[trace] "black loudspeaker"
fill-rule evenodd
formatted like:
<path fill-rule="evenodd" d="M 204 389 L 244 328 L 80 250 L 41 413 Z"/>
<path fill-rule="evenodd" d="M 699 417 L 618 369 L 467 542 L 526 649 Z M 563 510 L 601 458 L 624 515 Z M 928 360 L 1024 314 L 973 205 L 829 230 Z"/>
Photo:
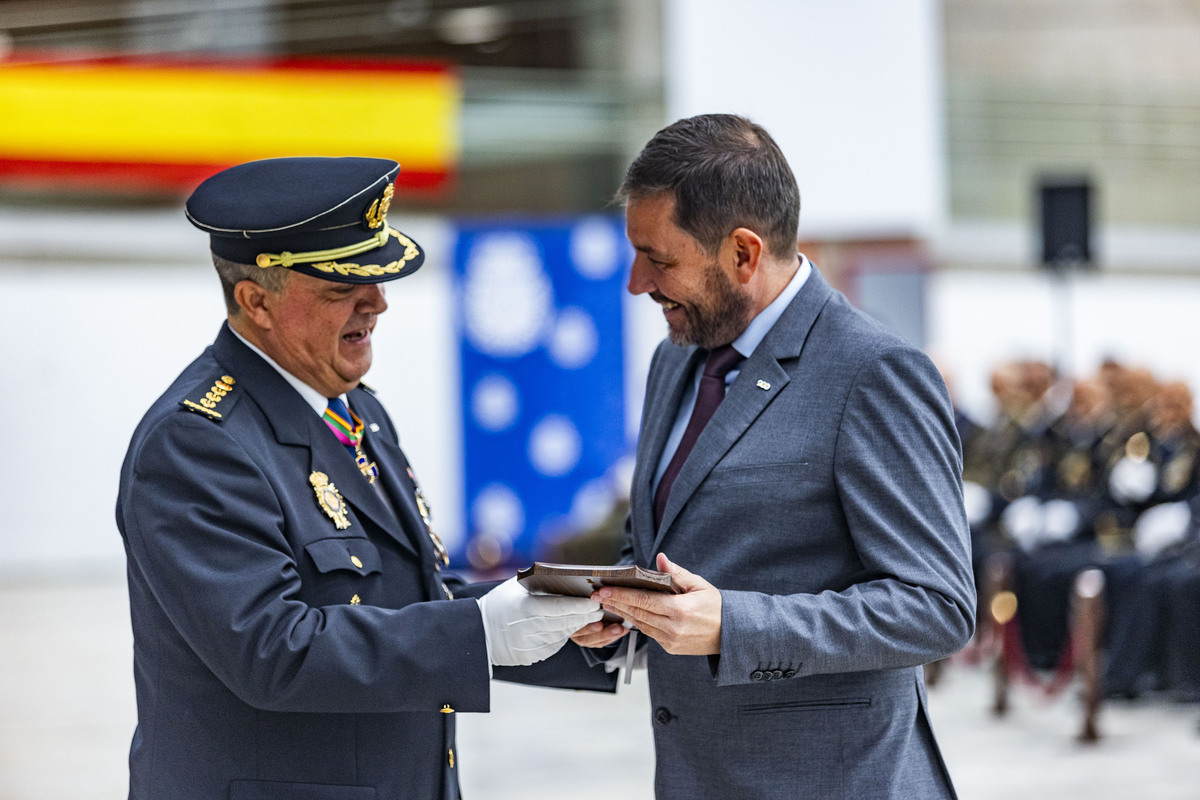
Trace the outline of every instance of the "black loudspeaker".
<path fill-rule="evenodd" d="M 1086 179 L 1069 180 L 1043 180 L 1039 188 L 1041 232 L 1042 236 L 1042 266 L 1057 269 L 1073 266 L 1091 266 L 1092 260 L 1090 241 L 1091 215 L 1091 185 Z"/>

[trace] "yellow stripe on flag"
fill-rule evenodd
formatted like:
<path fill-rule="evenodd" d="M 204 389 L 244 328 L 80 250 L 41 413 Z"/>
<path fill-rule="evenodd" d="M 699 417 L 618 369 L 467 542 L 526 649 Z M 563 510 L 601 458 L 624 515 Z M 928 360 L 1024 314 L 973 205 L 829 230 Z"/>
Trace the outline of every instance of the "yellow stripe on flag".
<path fill-rule="evenodd" d="M 450 71 L 434 69 L 269 68 L 149 66 L 86 62 L 79 64 L 0 64 L 0 158 L 24 160 L 228 164 L 260 158 L 299 155 L 353 155 L 396 159 L 405 170 L 440 172 L 452 169 L 458 160 L 460 91 L 456 77 Z"/>

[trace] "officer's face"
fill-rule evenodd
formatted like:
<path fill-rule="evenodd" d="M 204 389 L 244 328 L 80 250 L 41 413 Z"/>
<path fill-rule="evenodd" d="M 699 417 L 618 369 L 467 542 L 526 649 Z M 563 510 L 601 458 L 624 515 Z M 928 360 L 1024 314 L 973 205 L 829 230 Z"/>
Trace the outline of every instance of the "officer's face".
<path fill-rule="evenodd" d="M 632 294 L 648 293 L 661 306 L 669 328 L 669 338 L 677 345 L 695 344 L 709 349 L 730 343 L 744 330 L 752 317 L 753 301 L 748 293 L 721 264 L 720 251 L 715 258 L 707 254 L 696 239 L 678 227 L 673 221 L 674 199 L 667 194 L 640 198 L 630 198 L 626 206 L 626 234 L 636 252 L 628 286 Z"/>
<path fill-rule="evenodd" d="M 272 296 L 267 307 L 271 328 L 263 333 L 263 350 L 286 370 L 328 397 L 339 395 L 355 387 L 372 365 L 372 334 L 377 318 L 387 307 L 382 284 L 343 284 L 291 272 L 282 291 Z"/>

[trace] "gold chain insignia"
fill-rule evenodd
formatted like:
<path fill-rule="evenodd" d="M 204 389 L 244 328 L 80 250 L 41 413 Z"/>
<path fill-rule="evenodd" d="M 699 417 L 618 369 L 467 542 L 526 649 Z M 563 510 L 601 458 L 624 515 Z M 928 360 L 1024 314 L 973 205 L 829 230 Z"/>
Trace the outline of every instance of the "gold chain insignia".
<path fill-rule="evenodd" d="M 322 472 L 315 471 L 310 474 L 310 482 L 314 489 L 318 503 L 322 509 L 334 522 L 337 529 L 342 530 L 349 528 L 351 524 L 346 515 L 346 508 L 344 500 L 334 485 L 329 480 L 327 475 Z"/>
<path fill-rule="evenodd" d="M 352 275 L 362 277 L 375 277 L 383 275 L 398 273 L 405 268 L 408 262 L 420 255 L 420 251 L 414 242 L 395 229 L 386 229 L 391 237 L 397 239 L 405 248 L 405 252 L 401 258 L 385 265 L 348 263 L 333 261 L 323 261 L 310 264 L 312 268 L 328 273 L 336 273 L 343 276 Z"/>
<path fill-rule="evenodd" d="M 437 534 L 433 531 L 431 509 L 425 499 L 422 491 L 413 471 L 409 466 L 407 473 L 413 485 L 415 500 L 420 514 L 424 522 L 434 548 L 437 561 L 436 566 L 440 570 L 443 565 L 449 566 L 449 559 L 448 552 Z M 449 589 L 443 587 L 450 595 Z"/>
<path fill-rule="evenodd" d="M 223 416 L 216 410 L 217 406 L 226 395 L 233 390 L 234 378 L 228 375 L 222 375 L 203 396 L 194 401 L 190 399 L 185 399 L 182 404 L 213 417 L 219 419 Z"/>
<path fill-rule="evenodd" d="M 380 231 L 363 241 L 342 247 L 317 251 L 297 252 L 284 251 L 278 254 L 261 253 L 256 256 L 255 262 L 260 268 L 279 267 L 287 268 L 295 265 L 354 256 L 382 247 L 387 244 L 389 233 L 399 233 L 393 229 L 388 228 Z"/>
<path fill-rule="evenodd" d="M 369 228 L 373 230 L 377 229 L 383 226 L 386 220 L 386 215 L 389 209 L 394 193 L 394 183 L 389 183 L 385 189 L 382 198 L 377 198 L 372 204 L 366 214 L 366 220 Z"/>

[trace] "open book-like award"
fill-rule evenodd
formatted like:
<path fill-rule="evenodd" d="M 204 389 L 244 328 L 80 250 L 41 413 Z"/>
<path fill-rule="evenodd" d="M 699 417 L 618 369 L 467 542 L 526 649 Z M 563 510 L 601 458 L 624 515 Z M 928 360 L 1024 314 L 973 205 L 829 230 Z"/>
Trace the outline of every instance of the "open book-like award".
<path fill-rule="evenodd" d="M 623 587 L 670 593 L 679 593 L 683 591 L 667 573 L 631 565 L 605 566 L 560 564 L 536 562 L 531 566 L 518 571 L 517 578 L 531 593 L 587 597 L 603 586 Z M 619 617 L 606 612 L 605 622 L 620 621 Z"/>

